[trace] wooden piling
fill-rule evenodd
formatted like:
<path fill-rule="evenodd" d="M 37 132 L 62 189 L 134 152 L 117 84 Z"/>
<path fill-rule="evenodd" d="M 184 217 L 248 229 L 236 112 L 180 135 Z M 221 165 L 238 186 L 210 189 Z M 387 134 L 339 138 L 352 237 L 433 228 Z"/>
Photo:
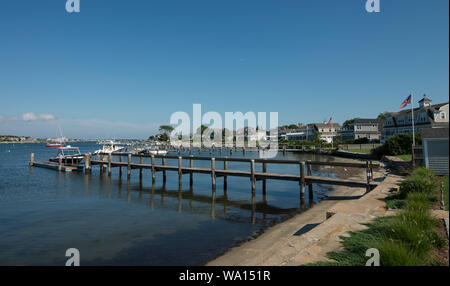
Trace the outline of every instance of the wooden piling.
<path fill-rule="evenodd" d="M 311 200 L 313 199 L 313 187 L 311 182 L 309 182 L 308 187 L 310 201 Z M 307 174 L 308 176 L 312 176 L 312 167 L 310 163 L 308 164 L 307 165 Z"/>
<path fill-rule="evenodd" d="M 179 182 L 179 186 L 183 185 L 182 184 L 182 157 L 180 157 L 182 156 L 178 157 L 178 172 Z"/>
<path fill-rule="evenodd" d="M 301 162 L 300 163 L 300 182 L 299 180 L 300 186 L 300 190 L 301 196 L 304 196 L 305 190 L 305 162 L 303 161 Z"/>
<path fill-rule="evenodd" d="M 58 166 L 58 171 L 62 171 L 62 159 L 63 158 L 59 157 Z"/>
<path fill-rule="evenodd" d="M 85 173 L 87 174 L 91 172 L 91 154 L 88 154 L 85 160 Z"/>
<path fill-rule="evenodd" d="M 266 195 L 266 179 L 263 179 L 263 195 Z M 266 173 L 267 171 L 267 163 L 265 162 L 263 162 L 263 173 Z"/>
<path fill-rule="evenodd" d="M 128 162 L 127 169 L 127 178 L 129 181 L 131 174 L 131 154 L 128 154 L 127 159 L 127 164 Z"/>
<path fill-rule="evenodd" d="M 108 155 L 108 176 L 111 176 L 111 168 L 112 156 L 110 152 Z"/>
<path fill-rule="evenodd" d="M 142 166 L 139 170 L 139 179 L 141 183 L 142 181 L 143 173 L 143 169 Z M 143 158 L 144 157 L 140 156 L 140 164 L 143 164 Z"/>
<path fill-rule="evenodd" d="M 30 156 L 30 164 L 29 162 L 30 167 L 33 166 L 34 162 L 34 153 L 31 153 Z"/>
<path fill-rule="evenodd" d="M 250 163 L 252 164 L 250 164 L 251 170 L 251 177 L 252 193 L 256 192 L 255 191 L 256 187 L 255 168 L 255 162 L 253 158 Z"/>
<path fill-rule="evenodd" d="M 120 166 L 119 169 L 119 178 L 123 177 L 122 176 L 122 166 Z M 122 156 L 119 156 L 119 161 L 122 162 Z"/>
<path fill-rule="evenodd" d="M 154 183 L 156 178 L 155 160 L 155 156 L 153 155 L 151 155 L 151 162 L 152 178 L 152 183 Z"/>
<path fill-rule="evenodd" d="M 190 185 L 192 188 L 193 184 L 193 172 L 190 172 Z M 192 158 L 192 157 L 191 155 L 190 162 L 190 168 L 193 168 L 194 166 L 194 162 Z"/>
<path fill-rule="evenodd" d="M 224 192 L 228 191 L 227 190 L 227 177 L 225 174 L 223 177 L 224 179 L 224 183 L 223 181 L 224 187 Z M 224 162 L 224 170 L 227 170 L 227 160 L 225 157 Z"/>
<path fill-rule="evenodd" d="M 165 184 L 167 179 L 166 172 L 166 170 L 163 170 L 163 183 Z M 162 165 L 165 166 L 166 164 L 166 159 L 164 156 L 162 159 Z"/>
<path fill-rule="evenodd" d="M 212 186 L 214 190 L 216 187 L 216 181 L 215 164 L 215 158 L 211 158 L 211 170 Z"/>

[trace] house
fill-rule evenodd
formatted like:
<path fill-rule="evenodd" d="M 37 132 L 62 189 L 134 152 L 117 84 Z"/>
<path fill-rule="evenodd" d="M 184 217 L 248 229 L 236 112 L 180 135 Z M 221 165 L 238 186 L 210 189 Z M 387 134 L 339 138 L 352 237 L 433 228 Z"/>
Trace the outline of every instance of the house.
<path fill-rule="evenodd" d="M 422 137 L 422 142 L 424 161 L 425 167 L 432 170 L 439 175 L 449 175 L 449 128 L 423 128 L 421 133 Z"/>
<path fill-rule="evenodd" d="M 362 138 L 366 138 L 370 141 L 380 139 L 381 135 L 381 131 L 383 126 L 383 121 L 380 119 L 364 119 L 358 118 L 351 123 L 343 127 L 341 133 L 342 141 L 358 139 Z"/>
<path fill-rule="evenodd" d="M 429 128 L 448 127 L 449 119 L 448 121 L 449 113 L 449 102 L 432 105 L 432 101 L 424 95 L 424 98 L 419 101 L 419 107 L 413 109 L 414 125 L 414 132 L 420 132 L 425 128 Z M 384 122 L 383 131 L 381 137 L 381 141 L 383 142 L 387 139 L 397 134 L 412 133 L 412 122 L 411 109 L 406 109 L 399 112 L 389 113 Z"/>

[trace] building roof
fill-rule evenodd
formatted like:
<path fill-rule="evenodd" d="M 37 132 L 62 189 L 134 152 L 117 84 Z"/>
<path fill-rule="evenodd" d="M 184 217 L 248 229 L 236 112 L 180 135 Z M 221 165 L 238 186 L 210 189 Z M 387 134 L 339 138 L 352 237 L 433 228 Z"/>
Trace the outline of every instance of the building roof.
<path fill-rule="evenodd" d="M 421 137 L 424 138 L 448 138 L 449 136 L 449 128 L 447 127 L 445 128 L 423 128 L 421 131 Z"/>
<path fill-rule="evenodd" d="M 355 119 L 355 120 L 353 124 L 359 123 L 362 124 L 366 123 L 367 124 L 378 124 L 382 122 L 382 120 L 380 119 L 370 119 L 359 118 Z"/>
<path fill-rule="evenodd" d="M 326 124 L 328 123 L 314 123 L 313 125 L 317 127 L 322 127 L 320 128 L 327 127 L 332 127 L 339 128 L 341 127 L 340 124 L 336 123 Z"/>
<path fill-rule="evenodd" d="M 419 103 L 422 102 L 433 102 L 425 96 L 424 95 L 423 99 L 420 100 Z"/>

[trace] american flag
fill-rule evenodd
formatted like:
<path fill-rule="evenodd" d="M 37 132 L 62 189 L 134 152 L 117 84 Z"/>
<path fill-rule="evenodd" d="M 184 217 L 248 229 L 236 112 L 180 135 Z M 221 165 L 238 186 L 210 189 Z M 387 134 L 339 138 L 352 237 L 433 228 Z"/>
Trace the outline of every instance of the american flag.
<path fill-rule="evenodd" d="M 404 108 L 405 107 L 409 104 L 411 103 L 411 95 L 409 95 L 403 102 L 400 106 L 400 108 Z"/>

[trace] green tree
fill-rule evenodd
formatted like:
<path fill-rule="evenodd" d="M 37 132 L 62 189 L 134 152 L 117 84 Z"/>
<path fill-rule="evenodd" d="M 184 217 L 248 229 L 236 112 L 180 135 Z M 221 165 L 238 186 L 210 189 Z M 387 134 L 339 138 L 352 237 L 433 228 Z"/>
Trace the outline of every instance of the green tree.
<path fill-rule="evenodd" d="M 168 125 L 162 125 L 159 127 L 159 131 L 162 132 L 167 135 L 173 131 L 175 129 L 172 126 Z"/>

